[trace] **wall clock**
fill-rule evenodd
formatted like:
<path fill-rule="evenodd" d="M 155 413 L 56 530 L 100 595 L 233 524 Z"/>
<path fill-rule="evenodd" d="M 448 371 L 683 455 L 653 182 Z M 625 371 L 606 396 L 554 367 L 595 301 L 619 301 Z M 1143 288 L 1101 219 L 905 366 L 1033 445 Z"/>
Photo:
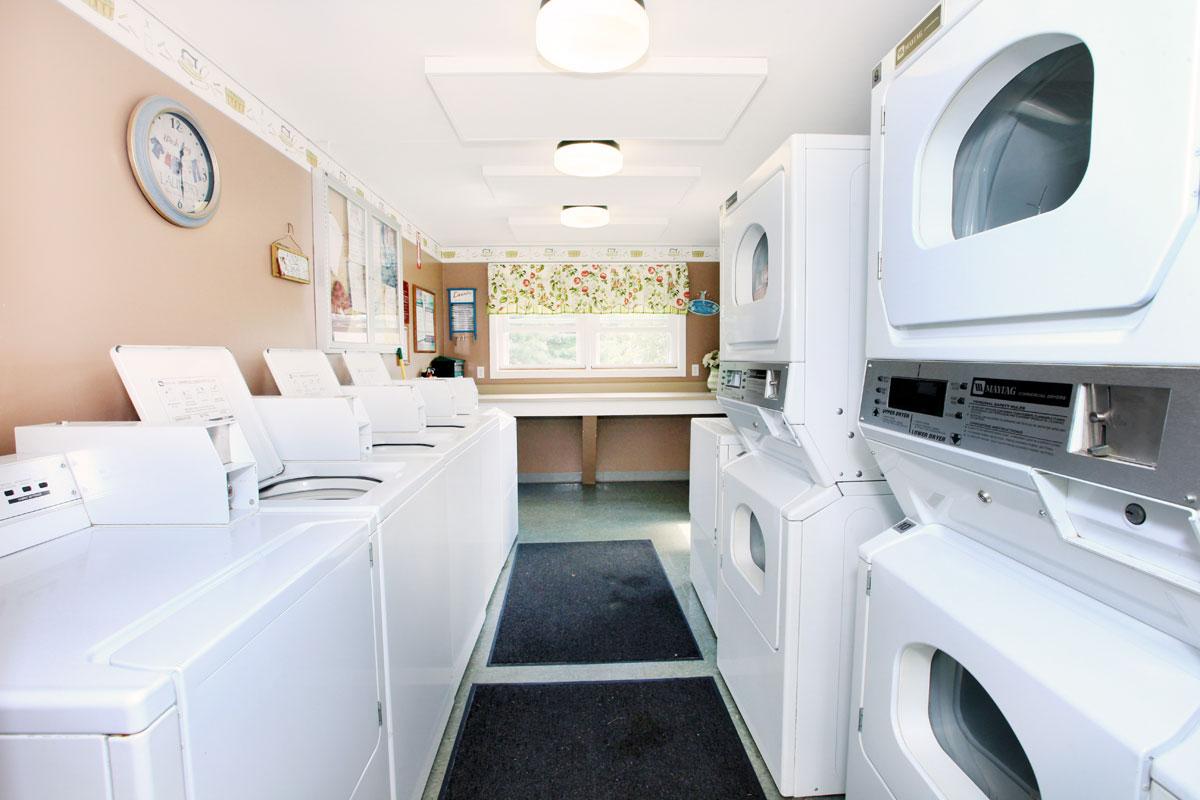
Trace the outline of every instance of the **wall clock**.
<path fill-rule="evenodd" d="M 140 190 L 157 212 L 167 220 L 182 227 L 195 228 L 204 225 L 214 216 L 219 203 L 221 186 L 218 165 L 202 128 L 188 109 L 180 103 L 164 96 L 152 96 L 143 100 L 134 108 L 129 120 L 127 142 L 129 160 Z"/>

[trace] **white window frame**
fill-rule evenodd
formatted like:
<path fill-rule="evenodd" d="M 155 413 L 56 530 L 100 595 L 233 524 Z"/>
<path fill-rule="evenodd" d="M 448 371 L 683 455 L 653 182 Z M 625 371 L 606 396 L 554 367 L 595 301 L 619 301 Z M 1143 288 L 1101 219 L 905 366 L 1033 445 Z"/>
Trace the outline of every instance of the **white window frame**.
<path fill-rule="evenodd" d="M 318 348 L 327 353 L 358 351 L 394 354 L 398 346 L 403 347 L 405 354 L 409 354 L 411 347 L 409 327 L 403 321 L 404 298 L 404 241 L 400 224 L 367 201 L 353 189 L 322 170 L 312 169 L 313 234 L 315 251 L 313 260 L 315 317 Z M 399 315 L 401 340 L 399 344 L 374 342 L 374 322 L 371 300 L 379 274 L 367 264 L 367 343 L 335 342 L 332 329 L 333 315 L 330 308 L 329 234 L 327 220 L 329 212 L 328 193 L 331 188 L 347 198 L 347 202 L 362 208 L 366 216 L 368 262 L 376 246 L 374 241 L 372 223 L 377 221 L 393 229 L 397 237 Z"/>
<path fill-rule="evenodd" d="M 594 346 L 602 315 L 561 315 L 576 318 L 580 324 L 580 361 L 575 367 L 551 367 L 541 368 L 511 367 L 507 365 L 507 335 L 514 315 L 489 315 L 490 377 L 497 380 L 631 378 L 655 378 L 686 377 L 687 369 L 686 314 L 653 315 L 668 318 L 673 341 L 674 364 L 646 367 L 606 367 L 595 365 Z"/>

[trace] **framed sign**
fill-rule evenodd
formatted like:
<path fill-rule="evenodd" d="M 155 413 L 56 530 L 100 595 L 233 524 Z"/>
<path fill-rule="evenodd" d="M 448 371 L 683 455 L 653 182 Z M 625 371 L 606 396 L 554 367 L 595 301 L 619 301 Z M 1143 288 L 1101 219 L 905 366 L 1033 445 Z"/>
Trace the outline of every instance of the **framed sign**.
<path fill-rule="evenodd" d="M 436 306 L 436 297 L 434 293 L 414 285 L 413 294 L 414 351 L 420 353 L 437 353 Z"/>
<path fill-rule="evenodd" d="M 476 317 L 476 288 L 452 288 L 447 290 L 448 298 L 448 313 L 449 327 L 448 333 L 451 338 L 463 334 L 475 336 L 477 332 Z"/>
<path fill-rule="evenodd" d="M 280 243 L 276 242 L 271 245 L 272 272 L 273 276 L 300 283 L 309 284 L 312 280 L 311 264 L 307 256 Z"/>

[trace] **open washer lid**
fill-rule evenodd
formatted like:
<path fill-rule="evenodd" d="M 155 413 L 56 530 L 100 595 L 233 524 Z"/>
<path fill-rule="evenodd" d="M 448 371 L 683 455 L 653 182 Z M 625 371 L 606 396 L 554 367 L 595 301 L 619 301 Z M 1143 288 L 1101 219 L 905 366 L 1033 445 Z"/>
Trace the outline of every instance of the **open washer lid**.
<path fill-rule="evenodd" d="M 359 386 L 392 386 L 395 382 L 383 361 L 383 357 L 379 353 L 356 351 L 342 352 L 342 358 L 353 383 Z"/>
<path fill-rule="evenodd" d="M 337 397 L 345 394 L 327 356 L 319 350 L 267 348 L 263 355 L 282 396 L 289 397 Z"/>
<path fill-rule="evenodd" d="M 260 481 L 281 474 L 284 466 L 259 416 L 244 378 L 230 351 L 219 347 L 127 346 L 119 345 L 112 349 L 111 356 L 140 419 L 155 424 L 234 420 L 238 422 L 257 462 Z"/>

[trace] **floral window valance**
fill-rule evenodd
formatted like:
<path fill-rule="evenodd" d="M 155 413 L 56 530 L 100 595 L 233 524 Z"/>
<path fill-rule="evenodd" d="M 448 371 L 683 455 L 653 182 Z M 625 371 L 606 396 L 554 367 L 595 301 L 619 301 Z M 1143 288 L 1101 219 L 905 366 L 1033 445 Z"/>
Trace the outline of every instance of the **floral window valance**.
<path fill-rule="evenodd" d="M 494 315 L 573 314 L 686 314 L 690 297 L 688 268 L 685 263 L 659 264 L 612 263 L 604 264 L 539 264 L 489 263 L 489 294 L 488 313 Z"/>

